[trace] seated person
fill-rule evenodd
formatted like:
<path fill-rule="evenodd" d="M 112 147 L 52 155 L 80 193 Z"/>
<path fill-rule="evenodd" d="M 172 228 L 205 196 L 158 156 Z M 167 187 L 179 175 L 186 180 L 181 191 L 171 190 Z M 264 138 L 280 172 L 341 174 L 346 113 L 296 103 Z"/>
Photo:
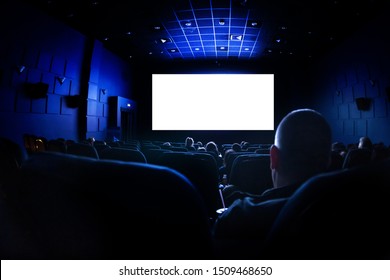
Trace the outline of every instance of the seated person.
<path fill-rule="evenodd" d="M 301 184 L 311 177 L 327 170 L 330 161 L 331 145 L 331 128 L 323 116 L 316 111 L 309 109 L 299 109 L 291 112 L 285 116 L 279 125 L 276 131 L 274 142 L 270 150 L 270 166 L 272 174 L 273 186 L 260 195 L 249 195 L 245 193 L 238 193 L 237 198 L 216 220 L 213 226 L 213 233 L 215 238 L 251 239 L 265 239 L 266 236 L 274 220 L 285 203 L 288 198 L 299 188 Z"/>
<path fill-rule="evenodd" d="M 184 145 L 186 149 L 187 148 L 188 151 L 196 151 L 196 149 L 194 145 L 194 139 L 191 137 L 186 137 Z"/>

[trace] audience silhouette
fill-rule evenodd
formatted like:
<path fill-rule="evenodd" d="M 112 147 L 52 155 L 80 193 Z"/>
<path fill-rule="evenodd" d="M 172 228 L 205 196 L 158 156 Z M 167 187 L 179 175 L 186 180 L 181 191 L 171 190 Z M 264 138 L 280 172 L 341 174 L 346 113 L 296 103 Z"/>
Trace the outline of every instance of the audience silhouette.
<path fill-rule="evenodd" d="M 185 149 L 186 147 L 188 151 L 196 151 L 196 149 L 194 145 L 194 139 L 191 137 L 186 137 L 185 142 Z"/>
<path fill-rule="evenodd" d="M 192 137 L 185 137 L 185 143 L 177 142 L 150 141 L 148 146 L 135 142 L 130 145 L 117 141 L 118 149 L 140 150 L 145 151 L 145 158 L 150 156 L 145 147 L 162 153 L 173 153 L 194 154 L 201 159 L 202 152 L 213 155 L 217 163 L 218 181 L 214 182 L 220 193 L 224 211 L 212 211 L 216 216 L 211 219 L 205 207 L 203 196 L 187 199 L 199 208 L 191 214 L 207 224 L 212 239 L 214 254 L 205 254 L 219 259 L 229 258 L 240 259 L 246 258 L 251 259 L 257 257 L 259 250 L 266 247 L 273 228 L 286 207 L 295 196 L 300 193 L 302 188 L 321 174 L 337 174 L 334 170 L 339 170 L 341 175 L 346 171 L 351 172 L 355 170 L 341 170 L 345 167 L 355 167 L 351 164 L 354 152 L 370 151 L 371 157 L 364 157 L 372 164 L 384 161 L 390 157 L 390 148 L 381 142 L 374 144 L 368 136 L 360 137 L 358 142 L 348 144 L 338 141 L 332 142 L 331 128 L 326 120 L 318 111 L 308 108 L 302 108 L 287 113 L 281 121 L 276 130 L 273 145 L 269 144 L 269 173 L 272 177 L 272 182 L 267 190 L 260 194 L 253 194 L 241 191 L 233 185 L 229 185 L 229 171 L 226 165 L 229 156 L 240 153 L 249 153 L 261 146 L 244 141 L 240 143 L 222 144 L 223 152 L 219 151 L 217 143 L 209 140 L 205 146 L 199 141 L 195 143 Z M 14 181 L 21 174 L 26 174 L 26 168 L 21 169 L 22 163 L 29 162 L 28 168 L 39 171 L 42 176 L 34 176 L 35 183 L 40 186 L 42 178 L 53 176 L 33 163 L 42 160 L 39 164 L 46 164 L 42 159 L 55 157 L 59 164 L 62 160 L 58 152 L 71 155 L 65 155 L 68 161 L 78 165 L 86 164 L 90 173 L 99 165 L 112 165 L 114 172 L 118 168 L 123 168 L 124 164 L 111 160 L 106 161 L 98 154 L 105 148 L 111 148 L 106 142 L 91 137 L 80 142 L 62 138 L 56 141 L 47 141 L 47 151 L 42 151 L 45 156 L 39 155 L 41 150 L 28 150 L 30 143 L 25 143 L 24 150 L 8 139 L 0 137 L 0 193 L 2 198 L 1 205 L 6 211 L 10 201 L 8 197 L 12 197 L 17 204 L 17 192 L 13 191 Z M 27 238 L 15 238 L 8 234 L 1 244 L 2 249 L 6 249 L 8 256 L 12 256 L 15 245 L 21 241 L 27 243 L 17 252 L 23 255 L 23 250 L 33 245 L 34 251 L 38 248 Z M 127 166 L 147 172 L 143 176 L 153 181 L 147 174 L 161 173 L 160 163 L 152 161 L 150 166 L 145 160 L 145 165 L 131 164 Z M 93 159 L 87 159 L 84 154 L 71 152 L 80 145 L 97 150 L 98 156 Z M 179 178 L 182 174 L 187 182 L 178 182 L 190 188 L 198 186 L 197 178 L 178 171 Z M 186 225 L 192 232 L 194 224 L 187 223 L 184 213 L 177 222 L 179 226 Z M 210 242 L 207 231 L 203 224 L 201 231 L 203 235 L 199 242 Z M 58 142 L 62 143 L 61 149 L 54 145 Z M 128 178 L 128 174 L 124 171 L 121 176 Z M 203 212 L 200 216 L 196 213 L 199 209 Z M 206 176 L 202 171 L 198 176 Z M 155 199 L 163 196 L 161 192 Z M 178 149 L 185 149 L 189 152 L 184 152 Z M 32 258 L 41 256 L 32 254 Z M 23 183 L 31 181 L 24 179 Z M 196 232 L 193 237 L 198 238 Z M 210 249 L 209 244 L 204 247 Z"/>
<path fill-rule="evenodd" d="M 213 141 L 209 141 L 205 146 L 206 151 L 214 156 L 216 160 L 218 168 L 222 166 L 223 164 L 223 159 L 221 154 L 219 151 L 217 144 Z"/>
<path fill-rule="evenodd" d="M 358 148 L 366 148 L 371 150 L 373 148 L 373 144 L 370 138 L 366 136 L 364 136 L 359 138 Z"/>
<path fill-rule="evenodd" d="M 272 174 L 273 187 L 258 196 L 246 194 L 236 199 L 216 220 L 213 230 L 215 239 L 264 240 L 272 224 L 280 210 L 287 200 L 301 184 L 311 177 L 322 172 L 326 171 L 330 162 L 331 142 L 331 130 L 329 125 L 323 116 L 315 110 L 305 108 L 292 111 L 283 118 L 276 131 L 274 142 L 270 150 L 270 166 Z M 240 248 L 241 253 L 246 250 Z"/>

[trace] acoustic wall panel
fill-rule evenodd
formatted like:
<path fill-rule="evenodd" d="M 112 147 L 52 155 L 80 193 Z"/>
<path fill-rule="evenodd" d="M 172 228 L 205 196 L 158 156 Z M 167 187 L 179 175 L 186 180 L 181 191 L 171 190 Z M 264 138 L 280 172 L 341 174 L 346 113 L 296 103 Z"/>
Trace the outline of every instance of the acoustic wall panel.
<path fill-rule="evenodd" d="M 31 112 L 34 113 L 38 113 L 42 114 L 46 113 L 46 98 L 40 98 L 38 99 L 32 99 L 31 104 Z"/>
<path fill-rule="evenodd" d="M 38 65 L 38 69 L 42 70 L 43 71 L 50 72 L 52 59 L 52 55 L 49 53 L 43 52 L 41 51 L 39 55 Z"/>
<path fill-rule="evenodd" d="M 49 94 L 47 97 L 47 106 L 46 110 L 48 114 L 60 114 L 61 112 L 61 96 L 57 95 Z"/>
<path fill-rule="evenodd" d="M 349 86 L 343 89 L 343 102 L 348 103 L 352 103 L 354 101 L 353 94 L 352 86 Z"/>
<path fill-rule="evenodd" d="M 55 75 L 51 73 L 47 72 L 43 72 L 42 75 L 42 82 L 43 82 L 49 85 L 48 92 L 48 94 L 50 94 L 54 93 L 54 87 L 55 79 Z"/>
<path fill-rule="evenodd" d="M 364 82 L 360 82 L 354 85 L 353 86 L 353 91 L 354 99 L 362 97 L 366 97 L 365 94 L 365 87 Z"/>

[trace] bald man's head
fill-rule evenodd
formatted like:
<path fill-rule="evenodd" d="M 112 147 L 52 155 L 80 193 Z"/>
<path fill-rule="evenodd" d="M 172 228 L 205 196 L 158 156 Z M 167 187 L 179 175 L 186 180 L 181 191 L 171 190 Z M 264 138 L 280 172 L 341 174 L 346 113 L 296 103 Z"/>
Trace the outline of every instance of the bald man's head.
<path fill-rule="evenodd" d="M 330 160 L 331 142 L 331 128 L 323 116 L 315 110 L 309 109 L 299 109 L 291 112 L 283 118 L 276 131 L 275 140 L 274 144 L 278 151 L 278 166 L 277 170 L 281 175 L 293 180 L 293 178 L 303 180 L 315 174 L 326 170 Z"/>

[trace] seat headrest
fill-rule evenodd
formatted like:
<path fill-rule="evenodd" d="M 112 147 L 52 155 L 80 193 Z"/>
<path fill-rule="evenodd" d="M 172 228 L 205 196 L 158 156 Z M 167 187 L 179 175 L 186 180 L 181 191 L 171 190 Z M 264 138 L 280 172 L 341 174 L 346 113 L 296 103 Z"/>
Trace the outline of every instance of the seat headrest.
<path fill-rule="evenodd" d="M 305 182 L 287 202 L 283 208 L 274 224 L 268 239 L 265 252 L 275 258 L 311 259 L 315 258 L 324 259 L 377 259 L 388 258 L 390 254 L 390 229 L 388 229 L 388 218 L 390 214 L 390 160 L 364 166 L 321 174 L 314 177 Z"/>

